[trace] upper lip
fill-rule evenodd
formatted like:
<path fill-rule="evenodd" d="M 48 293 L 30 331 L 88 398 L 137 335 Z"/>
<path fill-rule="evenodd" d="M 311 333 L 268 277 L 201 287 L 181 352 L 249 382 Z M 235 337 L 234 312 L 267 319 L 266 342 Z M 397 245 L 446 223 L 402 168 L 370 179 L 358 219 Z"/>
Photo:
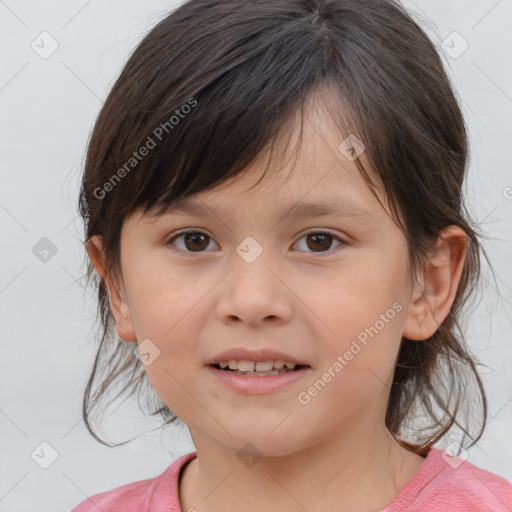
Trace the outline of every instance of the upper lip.
<path fill-rule="evenodd" d="M 310 366 L 306 362 L 284 353 L 269 349 L 264 348 L 260 349 L 249 349 L 245 347 L 237 347 L 226 350 L 209 359 L 206 364 L 211 365 L 220 363 L 221 361 L 240 360 L 259 362 L 274 361 L 278 360 L 286 362 L 291 362 L 297 365 Z"/>

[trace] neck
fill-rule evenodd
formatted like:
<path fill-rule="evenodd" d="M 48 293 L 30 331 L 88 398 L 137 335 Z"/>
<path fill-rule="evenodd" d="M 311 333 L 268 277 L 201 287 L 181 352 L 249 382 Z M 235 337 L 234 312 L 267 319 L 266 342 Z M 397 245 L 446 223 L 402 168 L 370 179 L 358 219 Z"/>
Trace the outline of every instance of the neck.
<path fill-rule="evenodd" d="M 254 512 L 264 510 L 296 511 L 311 510 L 335 510 L 345 512 L 356 510 L 360 512 L 380 510 L 393 501 L 402 488 L 412 477 L 425 460 L 399 444 L 384 427 L 362 438 L 361 432 L 346 432 L 285 456 L 273 457 L 267 456 L 242 463 L 234 451 L 216 443 L 210 438 L 194 439 L 198 457 L 189 463 L 182 473 L 179 488 L 179 497 L 182 511 L 197 510 L 208 512 L 222 510 L 226 512 Z"/>

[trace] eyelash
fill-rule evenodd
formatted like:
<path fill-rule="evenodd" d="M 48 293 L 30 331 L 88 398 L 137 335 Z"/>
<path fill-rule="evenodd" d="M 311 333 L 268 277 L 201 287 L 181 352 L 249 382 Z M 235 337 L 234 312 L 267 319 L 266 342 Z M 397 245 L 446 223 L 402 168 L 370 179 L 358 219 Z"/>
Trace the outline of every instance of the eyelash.
<path fill-rule="evenodd" d="M 171 250 L 178 253 L 183 254 L 191 255 L 193 257 L 196 255 L 200 255 L 207 251 L 194 252 L 186 251 L 173 247 L 173 241 L 181 236 L 192 233 L 195 234 L 201 234 L 207 236 L 210 240 L 214 240 L 208 234 L 200 230 L 196 229 L 187 229 L 179 231 L 172 236 L 169 240 L 166 245 L 171 246 Z M 308 235 L 315 234 L 326 234 L 333 237 L 336 240 L 340 242 L 340 246 L 348 244 L 338 236 L 328 230 L 324 231 L 313 230 L 309 230 L 302 235 L 299 241 L 303 238 Z M 321 252 L 317 253 L 311 252 L 311 254 L 315 254 L 321 257 L 329 256 L 336 251 L 332 250 Z"/>

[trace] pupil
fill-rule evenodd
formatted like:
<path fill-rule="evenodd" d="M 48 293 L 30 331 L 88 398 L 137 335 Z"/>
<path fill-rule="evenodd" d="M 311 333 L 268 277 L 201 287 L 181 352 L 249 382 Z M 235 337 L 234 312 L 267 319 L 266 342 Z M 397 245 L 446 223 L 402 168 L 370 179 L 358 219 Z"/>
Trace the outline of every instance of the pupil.
<path fill-rule="evenodd" d="M 333 236 L 326 233 L 324 234 L 318 234 L 308 235 L 308 239 L 310 237 L 316 240 L 319 238 L 321 239 L 319 240 L 325 244 L 325 241 L 326 237 L 333 238 L 331 237 Z M 329 246 L 325 247 L 322 247 L 321 244 L 319 244 L 315 243 L 313 247 L 319 248 L 322 249 L 322 248 L 327 249 L 329 248 L 330 244 L 326 244 Z"/>
<path fill-rule="evenodd" d="M 205 239 L 209 238 L 208 236 L 201 233 L 186 233 L 184 238 L 187 249 L 191 250 L 193 249 L 186 244 L 191 240 L 195 241 L 193 242 L 195 245 L 196 241 L 197 243 L 198 237 L 203 237 L 203 239 Z M 199 248 L 196 244 L 195 248 L 200 250 L 205 248 L 209 245 L 207 241 L 205 245 L 203 240 L 203 246 L 199 246 Z"/>

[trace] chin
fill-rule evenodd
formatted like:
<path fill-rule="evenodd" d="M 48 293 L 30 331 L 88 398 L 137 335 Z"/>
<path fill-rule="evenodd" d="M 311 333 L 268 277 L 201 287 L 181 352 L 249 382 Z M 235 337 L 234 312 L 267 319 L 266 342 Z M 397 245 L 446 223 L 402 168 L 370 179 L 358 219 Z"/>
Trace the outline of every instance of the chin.
<path fill-rule="evenodd" d="M 219 443 L 224 445 L 235 452 L 239 458 L 252 455 L 256 458 L 265 457 L 277 457 L 290 455 L 307 446 L 306 440 L 304 438 L 304 432 L 291 433 L 289 426 L 277 426 L 279 422 L 261 422 L 259 419 L 256 426 L 253 418 L 252 423 L 245 424 L 225 425 L 229 432 L 233 433 L 233 437 L 229 437 L 226 433 L 222 439 L 218 439 Z"/>

